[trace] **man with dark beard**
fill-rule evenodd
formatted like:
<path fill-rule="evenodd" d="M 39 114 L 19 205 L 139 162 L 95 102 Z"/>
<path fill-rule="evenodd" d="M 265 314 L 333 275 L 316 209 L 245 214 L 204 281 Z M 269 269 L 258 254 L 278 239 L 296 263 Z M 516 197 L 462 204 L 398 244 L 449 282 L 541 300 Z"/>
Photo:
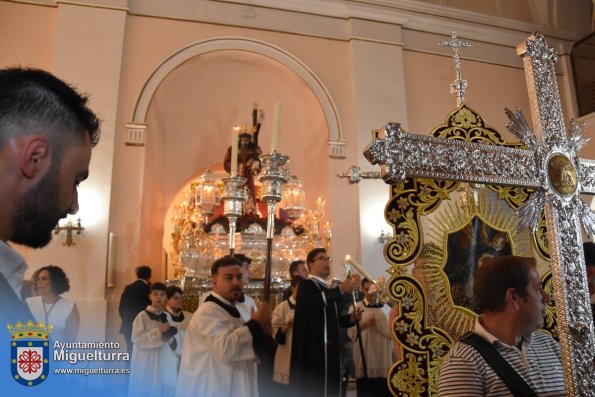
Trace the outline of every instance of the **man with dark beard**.
<path fill-rule="evenodd" d="M 34 248 L 41 248 L 49 243 L 53 229 L 61 218 L 78 211 L 78 184 L 87 178 L 92 146 L 97 144 L 99 137 L 99 119 L 87 106 L 87 98 L 76 92 L 72 87 L 45 71 L 34 69 L 11 68 L 0 70 L 0 300 L 0 324 L 24 322 L 30 318 L 30 314 L 20 295 L 23 276 L 27 266 L 23 257 L 8 245 L 8 241 Z"/>
<path fill-rule="evenodd" d="M 241 262 L 236 257 L 225 256 L 215 261 L 211 268 L 213 290 L 199 306 L 187 328 L 182 352 L 176 397 L 210 397 L 231 396 L 258 397 L 257 372 L 258 353 L 263 350 L 267 335 L 272 332 L 270 304 L 264 302 L 259 305 L 257 310 L 251 309 L 251 319 L 245 320 L 237 306 L 239 300 L 243 293 L 244 280 Z"/>

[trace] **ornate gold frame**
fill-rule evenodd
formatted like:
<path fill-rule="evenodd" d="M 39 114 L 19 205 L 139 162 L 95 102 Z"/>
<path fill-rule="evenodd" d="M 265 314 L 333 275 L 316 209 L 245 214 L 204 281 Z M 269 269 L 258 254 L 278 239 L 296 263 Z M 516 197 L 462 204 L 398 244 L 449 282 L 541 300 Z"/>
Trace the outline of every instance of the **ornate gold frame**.
<path fill-rule="evenodd" d="M 552 291 L 545 223 L 543 216 L 536 231 L 532 236 L 529 232 L 520 233 L 517 229 L 518 221 L 514 213 L 530 196 L 531 190 L 501 186 L 470 186 L 459 182 L 409 178 L 402 183 L 390 187 L 390 198 L 385 209 L 385 217 L 393 229 L 393 239 L 385 245 L 385 257 L 391 266 L 389 270 L 391 277 L 387 285 L 388 295 L 399 304 L 399 312 L 391 326 L 392 335 L 399 343 L 402 349 L 401 360 L 394 364 L 388 375 L 388 381 L 391 392 L 396 396 L 438 396 L 437 381 L 440 364 L 453 342 L 472 329 L 476 315 L 473 311 L 453 304 L 448 279 L 443 270 L 446 248 L 446 236 L 459 230 L 476 217 L 492 228 L 507 233 L 515 255 L 536 257 L 546 291 Z M 437 137 L 504 146 L 524 148 L 521 143 L 509 143 L 493 128 L 485 124 L 483 118 L 463 103 L 459 108 L 449 114 L 444 124 L 437 127 L 431 134 Z M 557 337 L 553 302 L 547 309 L 546 330 Z"/>

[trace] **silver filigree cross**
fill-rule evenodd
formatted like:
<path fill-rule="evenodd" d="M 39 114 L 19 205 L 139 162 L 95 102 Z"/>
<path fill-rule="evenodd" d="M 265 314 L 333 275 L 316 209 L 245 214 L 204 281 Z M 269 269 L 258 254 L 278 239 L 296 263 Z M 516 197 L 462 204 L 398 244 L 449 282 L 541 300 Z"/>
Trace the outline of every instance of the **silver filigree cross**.
<path fill-rule="evenodd" d="M 584 126 L 571 122 L 568 135 L 565 130 L 554 67 L 558 56 L 538 32 L 518 47 L 518 54 L 523 57 L 535 132 L 531 131 L 521 112 L 506 110 L 511 121 L 506 127 L 526 144 L 527 150 L 473 143 L 405 133 L 397 123 L 389 123 L 365 150 L 364 155 L 371 163 L 380 165 L 383 179 L 390 184 L 402 182 L 407 176 L 534 188 L 530 199 L 519 209 L 518 214 L 522 219 L 521 225 L 534 227 L 545 209 L 554 293 L 567 396 L 595 396 L 595 340 L 582 245 L 581 222 L 587 233 L 595 233 L 595 217 L 580 196 L 581 193 L 595 194 L 595 162 L 578 158 L 577 153 L 588 140 L 583 134 Z"/>
<path fill-rule="evenodd" d="M 457 95 L 457 106 L 459 106 L 465 102 L 465 92 L 468 86 L 467 80 L 462 79 L 460 59 L 460 48 L 468 48 L 472 46 L 470 43 L 461 41 L 457 37 L 457 33 L 453 29 L 451 39 L 452 40 L 439 42 L 439 45 L 450 47 L 453 49 L 453 56 L 455 68 L 455 75 L 456 77 L 452 84 L 450 92 Z"/>

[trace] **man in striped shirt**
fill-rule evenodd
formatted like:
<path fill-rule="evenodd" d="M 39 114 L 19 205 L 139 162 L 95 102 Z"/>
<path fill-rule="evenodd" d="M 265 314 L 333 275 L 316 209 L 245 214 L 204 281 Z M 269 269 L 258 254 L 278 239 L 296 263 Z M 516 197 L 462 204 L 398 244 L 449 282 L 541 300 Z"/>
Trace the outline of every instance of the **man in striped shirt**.
<path fill-rule="evenodd" d="M 537 330 L 543 326 L 544 305 L 550 298 L 542 289 L 535 259 L 512 256 L 503 256 L 486 261 L 475 273 L 473 290 L 475 302 L 479 315 L 475 323 L 475 333 L 489 342 L 502 357 L 538 396 L 565 396 L 565 391 L 559 344 L 551 337 Z M 439 378 L 439 396 L 510 396 L 514 394 L 496 372 L 486 361 L 475 347 L 459 341 L 454 345 L 441 366 Z"/>

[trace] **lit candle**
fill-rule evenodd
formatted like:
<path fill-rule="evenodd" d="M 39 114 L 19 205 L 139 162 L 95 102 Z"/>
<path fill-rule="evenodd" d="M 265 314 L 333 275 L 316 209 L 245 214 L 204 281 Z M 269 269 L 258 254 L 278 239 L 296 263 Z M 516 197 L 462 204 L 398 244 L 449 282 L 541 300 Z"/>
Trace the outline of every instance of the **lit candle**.
<path fill-rule="evenodd" d="M 281 105 L 279 101 L 274 103 L 273 120 L 273 126 L 271 140 L 271 152 L 273 152 L 275 148 L 278 148 L 278 142 L 280 131 L 280 117 Z"/>
<path fill-rule="evenodd" d="M 212 186 L 205 186 L 203 190 L 203 196 L 202 203 L 210 204 L 214 201 L 213 194 L 214 193 L 213 190 Z"/>
<path fill-rule="evenodd" d="M 345 264 L 348 265 L 352 265 L 352 263 L 350 255 L 346 255 L 345 258 Z M 349 268 L 350 269 L 347 275 L 347 277 L 350 277 L 351 275 L 351 269 Z M 348 268 L 347 266 L 344 267 Z"/>
<path fill-rule="evenodd" d="M 372 277 L 363 266 L 354 259 L 347 255 L 345 261 L 347 263 L 351 264 L 358 272 L 369 280 L 373 283 L 375 283 L 374 279 Z"/>
<path fill-rule="evenodd" d="M 235 126 L 232 130 L 231 149 L 231 176 L 234 177 L 237 175 L 238 147 L 239 127 Z"/>

